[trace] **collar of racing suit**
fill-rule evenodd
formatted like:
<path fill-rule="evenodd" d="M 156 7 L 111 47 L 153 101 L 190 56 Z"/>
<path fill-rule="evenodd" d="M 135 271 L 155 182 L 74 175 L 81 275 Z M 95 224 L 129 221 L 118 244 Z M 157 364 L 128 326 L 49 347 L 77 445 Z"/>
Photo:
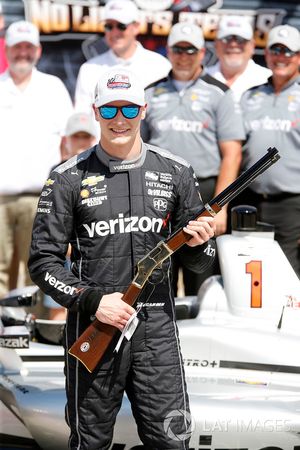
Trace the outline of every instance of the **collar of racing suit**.
<path fill-rule="evenodd" d="M 147 147 L 144 142 L 141 142 L 141 152 L 137 159 L 130 160 L 126 160 L 114 159 L 104 151 L 104 149 L 98 144 L 96 147 L 96 154 L 98 158 L 104 165 L 108 167 L 111 173 L 127 171 L 136 168 L 141 167 L 144 163 L 146 157 Z"/>

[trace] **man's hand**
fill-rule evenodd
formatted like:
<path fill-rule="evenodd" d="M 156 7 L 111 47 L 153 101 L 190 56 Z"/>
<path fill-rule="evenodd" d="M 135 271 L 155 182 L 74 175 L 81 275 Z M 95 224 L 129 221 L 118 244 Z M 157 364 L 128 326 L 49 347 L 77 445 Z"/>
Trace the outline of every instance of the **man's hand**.
<path fill-rule="evenodd" d="M 184 231 L 192 236 L 192 237 L 186 244 L 191 247 L 195 247 L 196 246 L 201 245 L 207 241 L 214 236 L 216 228 L 215 221 L 214 217 L 201 217 L 195 221 L 189 221 L 188 225 L 183 228 Z"/>
<path fill-rule="evenodd" d="M 135 312 L 134 308 L 133 308 L 122 300 L 123 294 L 119 292 L 116 292 L 111 294 L 103 295 L 96 312 L 96 318 L 100 321 L 107 324 L 114 326 L 122 331 L 127 322 L 131 315 Z"/>

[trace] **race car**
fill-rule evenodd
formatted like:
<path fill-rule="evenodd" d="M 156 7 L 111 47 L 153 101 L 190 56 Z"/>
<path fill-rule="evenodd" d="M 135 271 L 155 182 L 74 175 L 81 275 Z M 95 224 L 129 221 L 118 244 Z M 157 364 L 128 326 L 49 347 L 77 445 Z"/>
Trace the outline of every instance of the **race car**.
<path fill-rule="evenodd" d="M 197 296 L 176 298 L 176 311 L 191 407 L 191 416 L 184 411 L 171 411 L 165 418 L 164 429 L 173 440 L 183 440 L 190 436 L 190 450 L 300 450 L 300 354 L 298 345 L 300 332 L 300 282 L 274 237 L 272 226 L 256 222 L 256 208 L 246 205 L 233 208 L 232 233 L 216 238 L 222 274 L 208 278 L 201 287 Z M 1 449 L 6 447 L 57 450 L 67 449 L 68 429 L 64 419 L 65 400 L 63 366 L 63 349 L 60 344 L 64 322 L 34 319 L 25 312 L 23 304 L 38 293 L 34 286 L 30 291 L 6 300 L 1 305 L 19 304 L 19 307 L 1 306 L 2 327 L 0 333 L 0 374 L 1 412 L 0 437 Z M 115 428 L 111 450 L 138 450 L 144 449 L 137 434 L 128 399 L 125 395 Z M 172 432 L 172 419 L 181 414 L 185 415 L 189 426 L 186 434 L 178 436 Z"/>

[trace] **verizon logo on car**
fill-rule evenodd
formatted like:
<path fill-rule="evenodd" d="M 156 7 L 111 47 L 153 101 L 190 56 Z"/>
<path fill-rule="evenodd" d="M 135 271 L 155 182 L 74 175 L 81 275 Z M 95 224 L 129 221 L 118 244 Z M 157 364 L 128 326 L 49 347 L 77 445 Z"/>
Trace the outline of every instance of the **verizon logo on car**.
<path fill-rule="evenodd" d="M 59 291 L 69 295 L 73 295 L 76 291 L 76 287 L 74 287 L 67 285 L 61 281 L 57 280 L 56 277 L 55 277 L 48 273 L 50 272 L 46 272 L 45 277 L 45 281 L 48 282 L 48 283 Z"/>
<path fill-rule="evenodd" d="M 150 231 L 159 233 L 163 225 L 163 219 L 159 218 L 150 218 L 146 216 L 140 217 L 136 216 L 125 218 L 121 212 L 116 219 L 112 219 L 108 221 L 104 221 L 92 222 L 90 225 L 86 224 L 82 224 L 87 231 L 90 238 L 94 237 L 96 233 L 96 235 L 101 236 L 112 235 L 118 233 L 120 234 L 140 231 L 144 232 L 148 232 Z"/>

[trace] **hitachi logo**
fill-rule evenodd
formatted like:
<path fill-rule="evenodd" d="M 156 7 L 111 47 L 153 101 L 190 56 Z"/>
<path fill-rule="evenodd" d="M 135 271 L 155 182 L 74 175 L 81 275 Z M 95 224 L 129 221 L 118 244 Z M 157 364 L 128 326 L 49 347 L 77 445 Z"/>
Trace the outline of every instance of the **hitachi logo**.
<path fill-rule="evenodd" d="M 108 221 L 104 221 L 92 222 L 90 225 L 86 224 L 82 224 L 87 231 L 90 238 L 94 237 L 95 233 L 100 236 L 105 236 L 110 234 L 135 232 L 137 231 L 148 232 L 150 231 L 159 233 L 163 225 L 163 220 L 159 218 L 151 218 L 144 216 L 140 218 L 136 216 L 124 218 L 124 214 L 120 213 L 117 219 L 112 219 Z"/>
<path fill-rule="evenodd" d="M 73 295 L 76 290 L 76 288 L 68 285 L 58 280 L 53 276 L 47 272 L 45 276 L 45 281 L 46 281 L 52 286 L 58 290 L 64 293 L 69 295 Z"/>

